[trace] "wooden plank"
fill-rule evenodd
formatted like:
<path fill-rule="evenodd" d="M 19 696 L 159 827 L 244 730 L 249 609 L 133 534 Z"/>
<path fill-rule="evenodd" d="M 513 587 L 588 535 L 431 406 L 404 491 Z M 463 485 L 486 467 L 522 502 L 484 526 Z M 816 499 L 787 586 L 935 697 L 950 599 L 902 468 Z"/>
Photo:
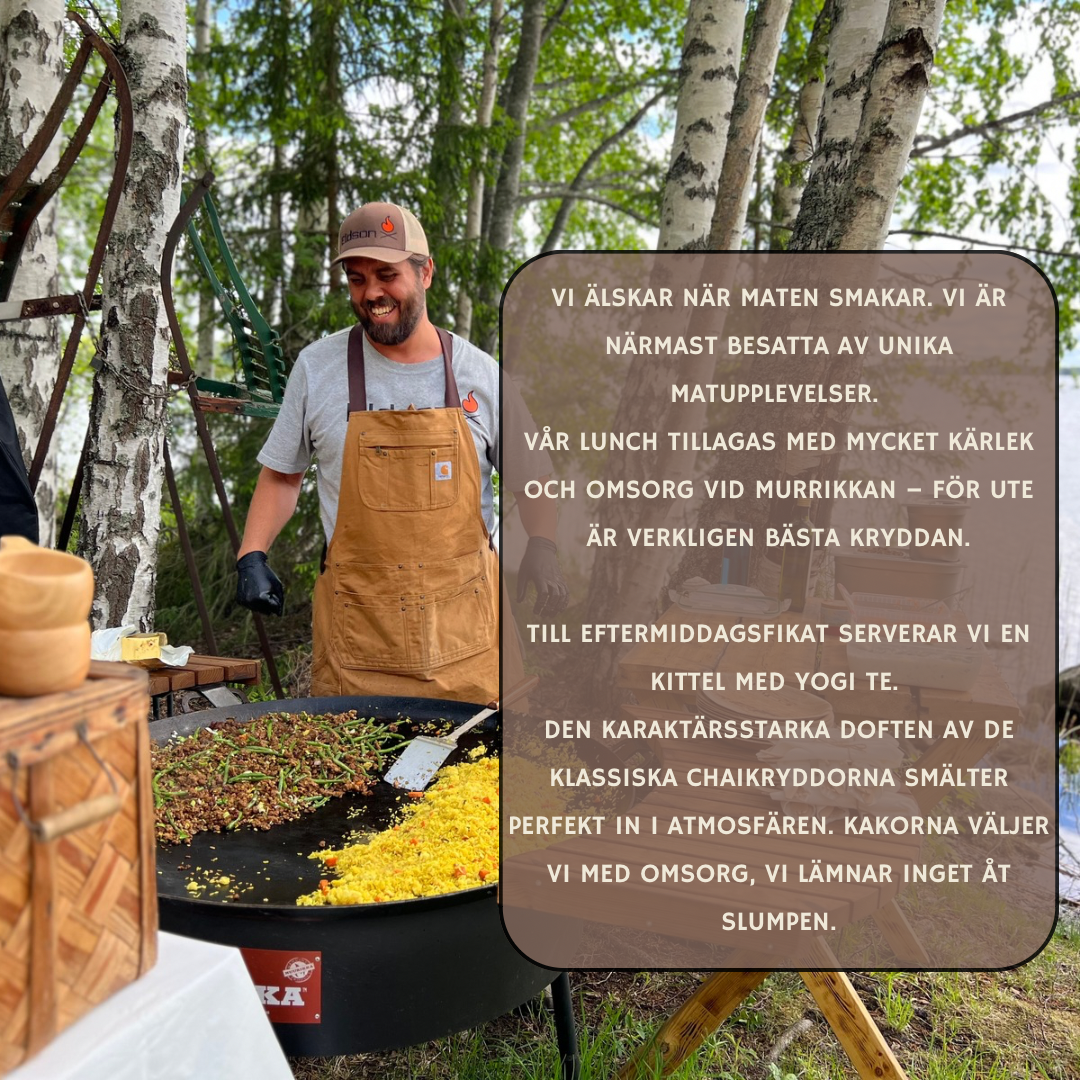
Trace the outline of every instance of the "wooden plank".
<path fill-rule="evenodd" d="M 223 682 L 225 673 L 223 665 L 208 660 L 202 657 L 197 657 L 193 655 L 187 661 L 185 668 L 195 673 L 196 681 L 195 686 L 205 686 Z"/>
<path fill-rule="evenodd" d="M 620 662 L 616 682 L 617 686 L 634 690 L 639 702 L 646 704 L 692 704 L 696 696 L 693 690 L 656 691 L 651 688 L 653 672 L 684 671 L 719 671 L 731 676 L 731 689 L 735 689 L 735 677 L 738 673 L 778 671 L 784 674 L 790 685 L 797 685 L 794 673 L 814 671 L 818 642 L 781 643 L 776 641 L 732 643 L 725 647 L 725 643 L 710 640 L 705 642 L 651 642 L 634 645 Z M 714 632 L 722 625 L 729 629 L 739 623 L 740 618 L 707 612 L 686 611 L 673 604 L 656 620 L 656 625 L 708 625 Z M 801 615 L 785 615 L 775 620 L 763 620 L 764 625 L 814 624 L 818 618 L 816 600 Z"/>
<path fill-rule="evenodd" d="M 150 694 L 154 696 L 171 691 L 195 687 L 198 675 L 197 671 L 186 667 L 167 667 L 160 669 L 155 669 L 150 676 Z"/>
<path fill-rule="evenodd" d="M 31 846 L 32 886 L 30 890 L 31 934 L 29 977 L 30 981 L 29 992 L 30 1001 L 27 1055 L 32 1057 L 56 1035 L 58 1016 L 57 924 L 56 844 L 32 837 Z M 54 813 L 53 761 L 47 760 L 38 763 L 31 768 L 29 786 L 29 814 L 32 821 L 38 821 Z"/>
<path fill-rule="evenodd" d="M 551 883 L 543 856 L 513 856 L 520 872 L 503 876 L 500 888 L 501 901 L 507 905 L 577 918 L 591 918 L 609 925 L 631 927 L 656 933 L 660 927 L 666 935 L 730 946 L 743 946 L 766 934 L 780 956 L 805 949 L 810 930 L 787 929 L 750 930 L 748 920 L 740 930 L 737 916 L 761 912 L 761 906 L 731 902 L 729 897 L 721 898 L 687 894 L 634 883 L 599 894 L 595 884 L 576 881 Z M 726 910 L 732 913 L 734 924 L 729 929 L 723 926 L 722 917 Z M 837 913 L 837 926 L 846 924 L 842 910 Z M 803 910 L 813 913 L 811 906 L 804 906 Z"/>
<path fill-rule="evenodd" d="M 907 1080 L 906 1074 L 844 972 L 839 970 L 799 971 L 801 976 L 862 1080 Z M 837 967 L 838 963 L 824 941 L 818 939 L 818 959 L 829 962 L 831 967 Z"/>
<path fill-rule="evenodd" d="M 767 977 L 768 971 L 724 971 L 707 978 L 687 1001 L 666 1020 L 652 1040 L 640 1047 L 618 1073 L 618 1080 L 635 1080 L 639 1077 L 669 1076 L 695 1052 L 702 1043 L 742 1002 Z"/>
<path fill-rule="evenodd" d="M 136 751 L 135 773 L 136 779 L 136 812 L 139 840 L 139 910 L 140 950 L 138 960 L 138 972 L 140 976 L 150 970 L 157 961 L 159 919 L 156 868 L 156 819 L 154 803 L 151 748 L 148 724 L 138 721 L 135 727 Z M 147 695 L 141 703 L 142 717 L 147 715 L 150 704 Z"/>
<path fill-rule="evenodd" d="M 928 968 L 932 966 L 930 958 L 922 944 L 918 939 L 895 900 L 891 900 L 880 910 L 873 915 L 874 922 L 888 942 L 897 960 L 906 965 Z"/>
<path fill-rule="evenodd" d="M 755 833 L 723 835 L 715 832 L 698 834 L 676 833 L 668 834 L 667 827 L 672 818 L 690 817 L 750 815 L 754 812 L 743 804 L 726 806 L 713 801 L 689 799 L 673 795 L 661 796 L 637 805 L 634 810 L 646 817 L 646 826 L 651 826 L 651 816 L 657 817 L 657 835 L 670 839 L 682 839 L 686 836 L 700 835 L 715 845 L 718 837 L 727 851 L 747 850 L 760 852 L 766 842 L 768 852 L 795 856 L 846 859 L 853 857 L 868 860 L 881 856 L 883 861 L 899 862 L 916 858 L 921 847 L 921 837 L 913 836 L 844 834 L 842 830 L 828 834 L 775 834 Z"/>
<path fill-rule="evenodd" d="M 260 678 L 261 668 L 261 661 L 247 658 L 235 658 L 205 655 L 192 655 L 190 660 L 220 665 L 224 670 L 224 682 L 238 682 L 248 684 L 258 682 Z"/>
<path fill-rule="evenodd" d="M 544 865 L 535 869 L 547 878 L 546 864 L 568 864 L 574 869 L 581 865 L 621 863 L 629 868 L 630 882 L 619 885 L 619 890 L 636 889 L 641 909 L 653 914 L 662 908 L 666 897 L 673 892 L 715 909 L 717 919 L 727 910 L 739 908 L 747 911 L 780 912 L 799 911 L 828 915 L 830 931 L 872 914 L 883 904 L 896 895 L 900 887 L 899 862 L 891 862 L 893 881 L 885 883 L 833 882 L 799 886 L 799 882 L 770 882 L 763 866 L 769 853 L 741 851 L 732 860 L 730 850 L 701 844 L 679 846 L 659 844 L 649 847 L 582 838 L 543 849 Z M 642 868 L 691 862 L 704 865 L 735 864 L 745 861 L 749 881 L 720 883 L 708 882 L 651 883 L 641 879 Z M 592 884 L 592 897 L 582 915 L 603 923 L 609 889 L 599 893 Z M 881 858 L 875 865 L 889 861 Z"/>

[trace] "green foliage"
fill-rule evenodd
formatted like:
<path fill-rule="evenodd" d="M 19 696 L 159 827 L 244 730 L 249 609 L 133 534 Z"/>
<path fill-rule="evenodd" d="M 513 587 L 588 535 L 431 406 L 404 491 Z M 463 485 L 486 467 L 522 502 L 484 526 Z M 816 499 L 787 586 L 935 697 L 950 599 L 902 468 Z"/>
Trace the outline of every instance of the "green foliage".
<path fill-rule="evenodd" d="M 235 561 L 210 472 L 194 434 L 190 414 L 178 407 L 173 419 L 172 453 L 178 474 L 182 474 L 181 493 L 182 509 L 218 647 L 226 655 L 258 655 L 258 645 L 250 613 L 235 604 Z M 270 562 L 286 588 L 286 613 L 282 618 L 265 620 L 276 650 L 290 649 L 310 640 L 311 595 L 318 570 L 323 540 L 314 484 L 308 481 L 301 491 L 298 509 L 275 543 Z M 166 501 L 163 510 L 157 589 L 158 623 L 176 644 L 206 645 L 179 538 L 175 514 Z M 270 426 L 268 421 L 208 415 L 220 463 L 240 531 L 260 467 L 255 458 Z M 182 455 L 185 451 L 191 455 L 185 468 Z"/>
<path fill-rule="evenodd" d="M 1067 98 L 1080 90 L 1077 43 L 1080 38 L 1080 5 L 1074 0 L 1054 0 L 1040 5 L 1011 0 L 989 4 L 968 0 L 948 5 L 933 75 L 933 106 L 922 125 L 919 139 L 946 135 L 966 126 L 974 133 L 915 159 L 906 175 L 899 204 L 906 228 L 1000 238 L 1004 247 L 1016 246 L 1045 272 L 1058 293 L 1062 346 L 1076 345 L 1080 278 L 1080 254 L 1071 224 L 1080 212 L 1075 134 L 1080 111 L 1080 99 L 1067 100 L 1035 115 L 1003 126 L 986 124 L 1040 104 L 1031 98 L 1031 86 L 1045 87 L 1054 98 Z M 1048 149 L 1069 175 L 1062 204 L 1053 202 L 1042 182 Z"/>
<path fill-rule="evenodd" d="M 191 64 L 192 127 L 205 131 L 223 221 L 243 278 L 283 338 L 290 361 L 307 341 L 353 322 L 346 294 L 332 287 L 327 255 L 340 217 L 363 200 L 390 199 L 415 208 L 427 230 L 438 270 L 428 302 L 436 321 L 452 325 L 459 296 L 496 295 L 516 266 L 537 252 L 555 225 L 571 184 L 578 184 L 554 244 L 565 249 L 638 249 L 650 243 L 658 216 L 669 149 L 687 0 L 599 0 L 592 4 L 550 2 L 526 126 L 524 162 L 513 236 L 506 251 L 489 251 L 465 237 L 466 193 L 474 169 L 486 177 L 488 216 L 504 152 L 516 132 L 507 115 L 507 87 L 521 41 L 521 4 L 508 4 L 500 27 L 496 108 L 490 128 L 476 122 L 490 13 L 488 5 L 390 2 L 375 8 L 358 0 L 227 0 L 216 9 L 210 52 Z M 1062 253 L 1032 256 L 1056 285 L 1064 345 L 1075 342 L 1080 266 L 1067 223 L 1080 216 L 1080 151 L 1074 138 L 1080 100 L 1068 100 L 1022 123 L 984 126 L 1031 103 L 1022 96 L 1037 71 L 1060 98 L 1075 93 L 1080 1 L 961 0 L 948 6 L 921 137 L 972 127 L 970 136 L 911 159 L 897 211 L 907 229 L 998 235 L 1006 243 Z M 768 106 L 754 210 L 762 239 L 772 183 L 807 169 L 782 163 L 801 86 L 824 73 L 825 55 L 809 47 L 822 0 L 794 0 Z M 182 480 L 220 619 L 236 641 L 251 631 L 229 605 L 231 566 L 212 491 L 197 451 Z M 320 540 L 312 485 L 273 553 L 277 572 L 292 575 L 289 622 L 311 581 Z M 217 417 L 215 434 L 234 505 L 245 508 L 257 470 L 254 459 L 263 428 Z M 555 373 L 529 397 L 572 424 L 602 430 L 611 418 L 596 413 L 595 400 L 571 399 Z M 190 626 L 193 607 L 175 545 L 175 524 L 168 521 L 160 576 L 162 605 Z M 1069 171 L 1063 205 L 1053 206 L 1039 182 L 1040 158 L 1050 145 Z M 199 276 L 182 250 L 176 284 L 182 319 L 191 324 Z M 1004 359 L 973 382 L 970 396 L 986 402 Z M 102 184 L 88 181 L 79 187 L 90 221 Z M 176 446 L 191 447 L 190 417 L 176 416 Z M 489 308 L 475 312 L 473 338 L 498 316 Z M 199 359 L 201 375 L 229 365 L 221 356 Z M 890 375 L 882 373 L 882 422 L 887 420 Z M 301 640 L 300 623 L 278 627 L 286 641 Z M 597 388 L 612 376 L 596 364 Z"/>

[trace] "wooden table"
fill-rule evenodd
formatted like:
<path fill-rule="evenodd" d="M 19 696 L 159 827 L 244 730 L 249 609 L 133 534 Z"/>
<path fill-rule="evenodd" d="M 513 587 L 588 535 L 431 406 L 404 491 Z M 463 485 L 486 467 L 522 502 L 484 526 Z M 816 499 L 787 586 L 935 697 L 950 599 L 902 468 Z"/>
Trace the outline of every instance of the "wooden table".
<path fill-rule="evenodd" d="M 902 867 L 919 859 L 921 836 L 705 837 L 667 836 L 667 825 L 674 816 L 766 813 L 778 804 L 760 792 L 727 788 L 696 792 L 682 787 L 654 789 L 632 812 L 650 825 L 632 839 L 582 836 L 507 861 L 531 872 L 503 874 L 503 904 L 642 929 L 664 928 L 664 933 L 734 947 L 726 962 L 735 970 L 719 972 L 707 980 L 625 1067 L 619 1076 L 668 1075 L 777 967 L 796 967 L 862 1077 L 904 1077 L 904 1073 L 821 933 L 771 931 L 767 934 L 724 930 L 722 915 L 748 909 L 770 912 L 813 909 L 825 913 L 831 930 L 871 916 L 902 966 L 929 967 L 931 961 L 894 900 L 902 885 Z M 618 685 L 633 692 L 638 704 L 623 707 L 628 718 L 660 720 L 693 716 L 694 689 L 654 689 L 653 672 L 724 671 L 733 690 L 738 672 L 781 672 L 789 686 L 798 686 L 795 673 L 847 671 L 845 646 L 828 636 L 824 642 L 736 644 L 644 644 L 633 647 L 620 665 Z M 853 689 L 822 692 L 837 716 L 888 719 L 1020 719 L 1018 707 L 994 667 L 986 664 L 971 694 L 902 687 L 894 691 L 871 690 L 868 680 L 856 680 Z M 889 865 L 894 880 L 820 885 L 812 896 L 767 878 L 765 864 L 804 855 L 808 841 L 824 862 L 835 849 L 837 862 Z M 666 887 L 662 923 L 654 923 L 659 887 L 641 883 L 634 871 L 647 863 L 676 862 L 680 859 L 747 865 L 757 885 Z M 761 764 L 753 757 L 759 746 L 730 741 L 653 739 L 650 749 L 679 775 L 691 766 L 728 768 Z M 630 866 L 633 885 L 605 891 L 590 883 L 552 882 L 547 865 L 617 862 Z M 951 764 L 959 769 L 977 763 L 997 740 L 978 736 L 931 745 L 916 765 Z M 658 622 L 734 626 L 738 619 L 671 607 Z M 948 789 L 920 788 L 913 792 L 921 813 L 927 813 Z M 819 622 L 816 602 L 801 616 L 782 615 L 779 625 Z"/>
<path fill-rule="evenodd" d="M 164 702 L 167 716 L 173 715 L 173 692 L 185 689 L 206 689 L 231 683 L 246 686 L 257 684 L 261 676 L 261 663 L 257 660 L 199 655 L 193 654 L 185 665 L 180 667 L 164 666 L 149 671 L 150 694 L 153 700 L 154 718 L 158 719 L 161 703 Z"/>

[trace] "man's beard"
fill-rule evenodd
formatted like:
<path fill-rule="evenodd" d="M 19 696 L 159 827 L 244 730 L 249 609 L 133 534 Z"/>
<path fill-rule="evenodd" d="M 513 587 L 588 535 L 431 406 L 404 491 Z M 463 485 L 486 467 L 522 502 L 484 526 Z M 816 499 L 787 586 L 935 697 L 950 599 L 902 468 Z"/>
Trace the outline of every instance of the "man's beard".
<path fill-rule="evenodd" d="M 414 332 L 425 310 L 426 294 L 422 286 L 418 282 L 418 287 L 405 299 L 398 302 L 398 319 L 396 323 L 382 323 L 372 320 L 366 311 L 366 307 L 353 301 L 352 305 L 354 312 L 368 337 L 373 343 L 393 347 L 403 344 Z"/>

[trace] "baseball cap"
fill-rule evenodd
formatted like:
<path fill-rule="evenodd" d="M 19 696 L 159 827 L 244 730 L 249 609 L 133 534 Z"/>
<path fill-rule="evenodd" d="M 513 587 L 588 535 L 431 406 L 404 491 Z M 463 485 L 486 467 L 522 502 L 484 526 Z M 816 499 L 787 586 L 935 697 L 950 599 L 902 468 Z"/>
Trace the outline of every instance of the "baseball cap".
<path fill-rule="evenodd" d="M 409 210 L 395 204 L 383 202 L 369 202 L 349 214 L 342 223 L 339 234 L 339 251 L 332 263 L 355 257 L 367 257 L 390 263 L 402 262 L 413 255 L 428 257 L 430 253 L 424 231 L 417 219 Z"/>

